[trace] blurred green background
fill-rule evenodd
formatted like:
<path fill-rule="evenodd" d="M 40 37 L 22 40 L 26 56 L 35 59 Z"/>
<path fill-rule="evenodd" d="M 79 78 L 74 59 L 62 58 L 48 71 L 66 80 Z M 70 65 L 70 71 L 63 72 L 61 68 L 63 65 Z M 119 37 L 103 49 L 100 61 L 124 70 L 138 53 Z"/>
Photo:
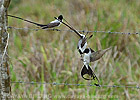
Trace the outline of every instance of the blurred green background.
<path fill-rule="evenodd" d="M 81 60 L 80 61 L 80 56 L 77 50 L 77 42 L 79 38 L 74 33 L 68 32 L 49 31 L 41 30 L 37 31 L 27 30 L 22 30 L 8 29 L 10 34 L 9 49 L 10 64 L 11 76 L 11 81 L 22 81 L 29 82 L 33 81 L 38 82 L 46 82 L 50 83 L 55 82 L 60 83 L 83 84 L 92 84 L 92 81 L 87 81 L 81 78 L 80 72 L 83 64 Z M 39 23 L 46 24 L 53 20 L 54 20 L 54 16 L 59 16 L 61 13 L 67 21 L 74 27 L 79 30 L 87 30 L 94 31 L 92 30 L 106 31 L 129 32 L 139 32 L 140 22 L 140 0 L 25 0 L 12 0 L 10 6 L 9 10 L 9 14 L 19 16 L 23 18 L 31 20 Z M 139 85 L 140 81 L 140 40 L 139 35 L 125 35 L 119 34 L 97 33 L 93 33 L 94 35 L 87 45 L 95 50 L 104 49 L 113 46 L 113 49 L 108 52 L 99 60 L 91 64 L 92 68 L 99 79 L 101 84 L 108 85 L 123 85 L 134 86 Z M 12 94 L 19 95 L 35 95 L 34 98 L 36 100 L 40 99 L 45 100 L 45 98 L 41 98 L 36 94 L 45 95 L 49 95 L 51 100 L 60 100 L 64 99 L 69 100 L 82 100 L 79 98 L 55 98 L 55 96 L 63 96 L 67 97 L 78 96 L 89 96 L 94 98 L 85 98 L 88 99 L 94 99 L 98 100 L 102 99 L 109 100 L 125 100 L 136 100 L 140 99 L 140 90 L 133 88 L 113 88 L 81 86 L 65 86 L 61 85 L 57 86 L 49 85 L 45 85 L 19 84 L 12 84 Z M 36 28 L 36 26 L 23 21 L 12 18 L 8 18 L 9 26 L 25 28 Z M 57 29 L 68 29 L 66 26 L 62 25 Z M 14 99 L 21 100 L 27 100 L 21 97 Z"/>

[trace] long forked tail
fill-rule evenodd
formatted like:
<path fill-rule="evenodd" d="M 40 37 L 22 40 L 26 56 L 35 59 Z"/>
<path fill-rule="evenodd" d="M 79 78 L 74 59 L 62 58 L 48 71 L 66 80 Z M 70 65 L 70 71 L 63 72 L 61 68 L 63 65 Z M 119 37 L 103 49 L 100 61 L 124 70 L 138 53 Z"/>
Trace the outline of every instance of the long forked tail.
<path fill-rule="evenodd" d="M 86 65 L 83 65 L 83 67 L 81 71 L 81 76 L 86 80 L 94 80 L 94 84 L 97 86 L 99 86 L 99 81 L 97 77 L 92 70 L 89 65 L 87 65 L 88 67 L 87 69 Z"/>
<path fill-rule="evenodd" d="M 37 23 L 29 20 L 23 19 L 23 18 L 12 15 L 7 15 L 7 16 L 15 18 L 22 20 L 26 22 L 28 22 L 41 27 L 48 26 L 46 25 L 39 24 Z"/>

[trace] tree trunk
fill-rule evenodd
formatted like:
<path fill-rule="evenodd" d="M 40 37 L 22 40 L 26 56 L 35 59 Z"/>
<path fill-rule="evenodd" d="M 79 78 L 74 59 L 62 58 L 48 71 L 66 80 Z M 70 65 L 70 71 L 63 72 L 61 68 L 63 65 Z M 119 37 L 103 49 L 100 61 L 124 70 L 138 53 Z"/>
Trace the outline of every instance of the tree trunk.
<path fill-rule="evenodd" d="M 7 50 L 8 46 L 9 34 L 7 31 L 7 25 L 8 23 L 7 18 L 6 14 L 7 16 L 7 10 L 9 6 L 10 2 L 10 0 L 0 0 L 0 100 L 9 100 L 10 98 L 11 90 L 10 79 L 8 59 L 8 54 Z"/>

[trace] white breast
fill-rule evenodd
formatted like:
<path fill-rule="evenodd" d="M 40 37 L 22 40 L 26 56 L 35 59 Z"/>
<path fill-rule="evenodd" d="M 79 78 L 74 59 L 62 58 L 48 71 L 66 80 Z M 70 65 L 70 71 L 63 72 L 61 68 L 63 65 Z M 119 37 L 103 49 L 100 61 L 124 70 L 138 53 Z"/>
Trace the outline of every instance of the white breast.
<path fill-rule="evenodd" d="M 90 62 L 90 55 L 85 53 L 84 54 L 83 59 L 85 63 L 89 64 Z"/>
<path fill-rule="evenodd" d="M 60 21 L 56 20 L 52 21 L 49 23 L 60 23 Z"/>
<path fill-rule="evenodd" d="M 89 47 L 89 52 L 88 53 L 84 53 L 83 57 L 83 61 L 88 64 L 90 63 L 90 61 L 91 51 Z"/>

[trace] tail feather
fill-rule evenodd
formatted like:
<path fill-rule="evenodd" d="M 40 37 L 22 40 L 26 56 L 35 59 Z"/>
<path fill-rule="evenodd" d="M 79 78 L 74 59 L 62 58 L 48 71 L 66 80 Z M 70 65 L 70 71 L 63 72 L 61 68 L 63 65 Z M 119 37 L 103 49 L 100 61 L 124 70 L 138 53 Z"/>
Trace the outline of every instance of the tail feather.
<path fill-rule="evenodd" d="M 97 86 L 99 86 L 99 80 L 98 79 L 88 64 L 88 70 L 87 67 L 84 65 L 81 71 L 81 75 L 83 79 L 84 78 L 86 80 L 94 80 L 94 84 Z"/>
<path fill-rule="evenodd" d="M 73 27 L 70 25 L 63 17 L 64 21 L 66 21 L 66 23 L 61 21 L 62 25 L 63 24 L 72 30 L 81 38 L 82 37 L 80 33 Z M 58 19 L 56 17 L 53 18 Z"/>
<path fill-rule="evenodd" d="M 47 25 L 39 24 L 35 22 L 29 20 L 23 19 L 23 18 L 11 15 L 7 15 L 7 16 L 15 18 L 22 20 L 26 22 L 28 22 L 41 27 L 47 27 Z"/>

